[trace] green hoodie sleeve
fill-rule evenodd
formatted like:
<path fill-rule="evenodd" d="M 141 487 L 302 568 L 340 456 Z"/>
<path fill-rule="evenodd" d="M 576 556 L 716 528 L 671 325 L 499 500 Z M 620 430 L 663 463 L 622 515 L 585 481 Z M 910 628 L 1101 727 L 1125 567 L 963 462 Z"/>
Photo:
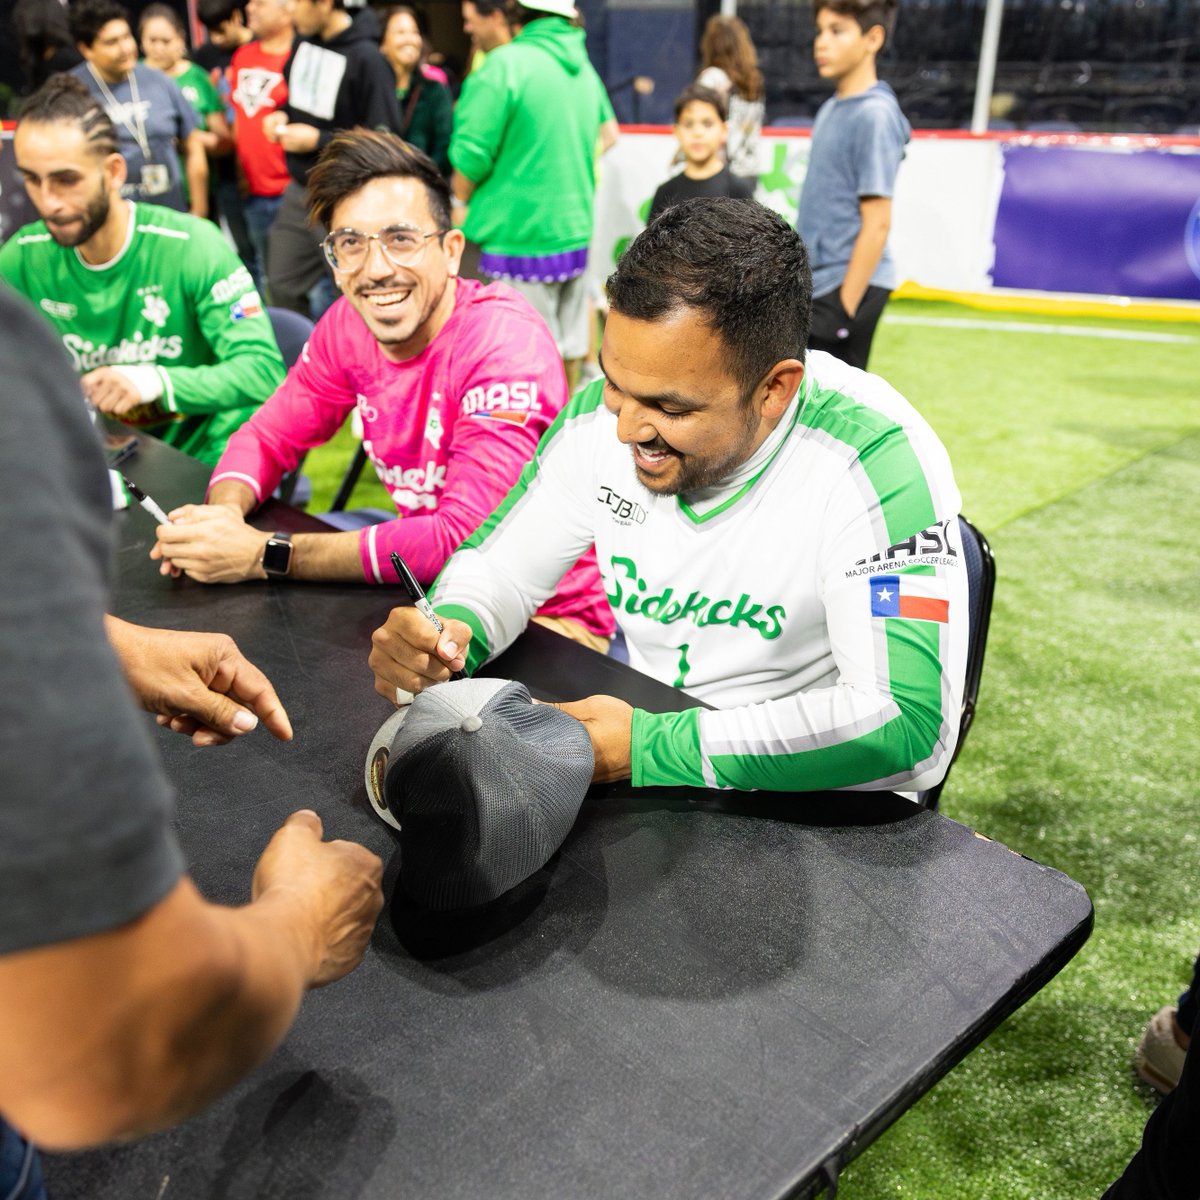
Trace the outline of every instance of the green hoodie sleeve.
<path fill-rule="evenodd" d="M 483 182 L 492 172 L 506 128 L 509 123 L 514 94 L 508 83 L 499 52 L 493 50 L 479 70 L 468 76 L 458 103 L 449 150 L 450 161 L 455 170 L 477 185 Z"/>

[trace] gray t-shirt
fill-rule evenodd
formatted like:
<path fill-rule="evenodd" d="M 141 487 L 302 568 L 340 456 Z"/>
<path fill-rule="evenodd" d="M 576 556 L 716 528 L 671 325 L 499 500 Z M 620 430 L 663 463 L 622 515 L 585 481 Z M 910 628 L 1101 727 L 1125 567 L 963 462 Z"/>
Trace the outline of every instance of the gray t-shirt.
<path fill-rule="evenodd" d="M 796 226 L 808 249 L 813 275 L 814 296 L 822 296 L 841 286 L 861 224 L 859 200 L 865 197 L 893 197 L 897 171 L 912 131 L 890 86 L 879 81 L 866 91 L 842 100 L 834 96 L 821 105 L 814 123 L 808 169 L 800 200 Z M 900 282 L 888 246 L 885 250 L 869 283 L 891 290 Z"/>
<path fill-rule="evenodd" d="M 172 795 L 148 736 L 149 717 L 139 713 L 102 628 L 110 553 L 111 494 L 100 451 L 76 379 L 57 336 L 31 307 L 0 283 L 0 362 L 9 364 L 0 399 L 0 510 L 7 515 L 0 589 L 0 955 L 117 928 L 147 911 L 168 893 L 182 874 L 183 861 L 171 828 Z"/>
<path fill-rule="evenodd" d="M 181 142 L 199 124 L 199 119 L 174 81 L 164 73 L 139 63 L 128 78 L 120 83 L 103 85 L 86 62 L 73 70 L 105 108 L 117 131 L 120 151 L 127 164 L 127 182 L 121 191 L 125 197 L 187 211 L 177 140 Z M 144 170 L 150 163 L 156 169 L 149 173 Z M 167 189 L 157 191 L 160 179 Z"/>

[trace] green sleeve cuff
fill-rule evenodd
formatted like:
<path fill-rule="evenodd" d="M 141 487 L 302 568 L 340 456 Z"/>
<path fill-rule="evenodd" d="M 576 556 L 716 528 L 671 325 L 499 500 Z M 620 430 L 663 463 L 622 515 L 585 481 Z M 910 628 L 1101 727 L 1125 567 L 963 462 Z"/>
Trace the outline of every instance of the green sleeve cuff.
<path fill-rule="evenodd" d="M 705 786 L 702 765 L 699 726 L 700 708 L 676 713 L 651 713 L 635 708 L 633 716 L 631 743 L 632 782 L 634 787 L 653 786 Z"/>
<path fill-rule="evenodd" d="M 465 670 L 470 675 L 490 658 L 491 649 L 482 624 L 477 614 L 465 606 L 454 604 L 436 605 L 435 611 L 444 619 L 454 619 L 464 622 L 471 628 L 472 636 L 467 651 Z"/>

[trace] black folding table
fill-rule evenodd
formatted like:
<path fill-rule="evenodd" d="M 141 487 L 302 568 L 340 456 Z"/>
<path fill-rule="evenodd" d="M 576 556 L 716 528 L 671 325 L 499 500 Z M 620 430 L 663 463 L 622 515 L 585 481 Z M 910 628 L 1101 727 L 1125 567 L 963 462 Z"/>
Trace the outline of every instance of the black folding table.
<path fill-rule="evenodd" d="M 154 524 L 137 508 L 117 515 L 116 615 L 154 625 L 228 631 L 273 680 L 291 714 L 297 739 L 283 746 L 260 730 L 225 748 L 196 750 L 186 738 L 155 731 L 178 794 L 178 831 L 198 886 L 214 901 L 245 902 L 254 861 L 273 831 L 295 807 L 316 808 L 330 836 L 358 839 L 385 858 L 388 901 L 363 966 L 343 981 L 310 995 L 281 1049 L 229 1095 L 180 1128 L 119 1148 L 47 1158 L 47 1177 L 55 1200 L 197 1200 L 204 1198 L 503 1200 L 807 1196 L 813 1193 L 1067 963 L 1091 931 L 1092 905 L 1079 884 L 945 817 L 888 794 L 753 795 L 597 788 L 560 853 L 538 875 L 480 916 L 428 916 L 404 899 L 394 835 L 371 814 L 361 775 L 366 747 L 391 706 L 374 693 L 366 662 L 370 633 L 401 598 L 398 588 L 271 583 L 213 586 L 165 579 L 147 558 Z M 680 708 L 686 696 L 536 627 L 491 669 L 529 684 L 535 695 L 564 699 L 607 691 L 649 708 Z M 150 441 L 125 469 L 166 508 L 201 496 L 206 469 Z M 316 528 L 313 518 L 278 506 L 255 520 L 264 528 Z"/>

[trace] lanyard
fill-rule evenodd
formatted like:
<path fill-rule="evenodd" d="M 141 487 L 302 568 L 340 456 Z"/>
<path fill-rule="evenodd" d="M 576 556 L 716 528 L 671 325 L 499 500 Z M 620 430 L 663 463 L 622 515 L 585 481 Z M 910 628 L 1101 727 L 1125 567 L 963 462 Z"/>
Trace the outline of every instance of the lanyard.
<path fill-rule="evenodd" d="M 146 132 L 144 115 L 141 110 L 140 95 L 136 78 L 136 67 L 130 71 L 127 80 L 130 88 L 131 102 L 128 106 L 119 102 L 92 64 L 88 62 L 88 69 L 101 91 L 109 110 L 110 118 L 117 120 L 127 129 L 139 147 L 145 162 L 152 163 L 153 159 Z M 132 124 L 129 118 L 132 110 Z"/>

